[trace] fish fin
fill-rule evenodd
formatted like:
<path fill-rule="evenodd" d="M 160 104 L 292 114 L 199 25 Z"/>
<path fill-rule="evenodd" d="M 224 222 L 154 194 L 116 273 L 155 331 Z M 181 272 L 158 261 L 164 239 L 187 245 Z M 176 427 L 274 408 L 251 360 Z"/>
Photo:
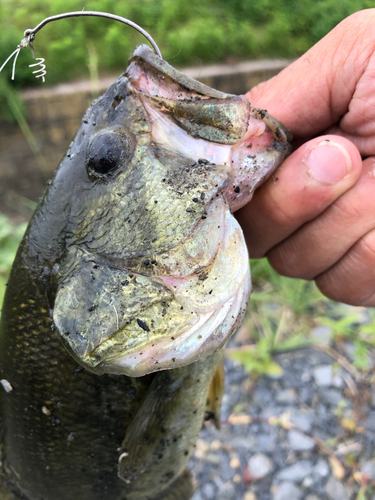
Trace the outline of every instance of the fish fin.
<path fill-rule="evenodd" d="M 167 491 L 168 487 L 173 484 L 185 468 L 193 450 L 201 429 L 209 387 L 214 372 L 222 355 L 222 348 L 211 355 L 190 365 L 172 370 L 162 371 L 156 374 L 132 422 L 127 429 L 122 446 L 123 452 L 119 458 L 118 475 L 126 484 L 126 492 L 129 499 L 138 498 L 153 498 L 157 492 Z"/>
<path fill-rule="evenodd" d="M 206 407 L 205 414 L 205 420 L 213 420 L 217 429 L 221 429 L 221 405 L 224 392 L 225 379 L 224 366 L 224 360 L 221 360 L 217 368 L 211 381 Z"/>
<path fill-rule="evenodd" d="M 194 493 L 194 489 L 191 472 L 186 468 L 179 477 L 161 494 L 149 500 L 176 500 L 177 498 L 180 500 L 190 500 Z"/>

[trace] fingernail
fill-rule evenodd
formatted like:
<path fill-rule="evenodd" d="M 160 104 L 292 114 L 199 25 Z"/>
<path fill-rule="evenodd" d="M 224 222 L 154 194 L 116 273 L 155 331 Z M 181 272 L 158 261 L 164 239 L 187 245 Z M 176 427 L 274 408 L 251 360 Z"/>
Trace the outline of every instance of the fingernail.
<path fill-rule="evenodd" d="M 341 180 L 350 172 L 352 165 L 350 155 L 342 145 L 329 140 L 325 140 L 316 144 L 315 144 L 308 154 L 302 160 L 308 167 L 308 174 L 315 179 L 324 184 L 334 184 Z"/>

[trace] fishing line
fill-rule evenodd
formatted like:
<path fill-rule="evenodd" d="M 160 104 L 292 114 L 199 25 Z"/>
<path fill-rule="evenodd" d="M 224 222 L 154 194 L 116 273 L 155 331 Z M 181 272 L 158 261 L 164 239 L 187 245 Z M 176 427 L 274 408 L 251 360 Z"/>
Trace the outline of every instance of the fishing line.
<path fill-rule="evenodd" d="M 140 32 L 150 43 L 158 56 L 162 59 L 161 51 L 152 37 L 141 27 L 135 23 L 125 18 L 113 14 L 94 11 L 79 11 L 60 14 L 46 18 L 33 29 L 27 29 L 24 33 L 24 37 L 16 49 L 6 60 L 0 68 L 0 73 L 8 62 L 14 56 L 11 80 L 14 80 L 16 63 L 20 50 L 30 45 L 32 56 L 36 63 L 29 65 L 30 68 L 39 67 L 33 72 L 36 78 L 41 78 L 44 83 L 46 72 L 45 59 L 35 57 L 33 42 L 37 32 L 50 22 L 70 17 L 89 16 L 103 17 L 118 21 L 128 25 Z"/>

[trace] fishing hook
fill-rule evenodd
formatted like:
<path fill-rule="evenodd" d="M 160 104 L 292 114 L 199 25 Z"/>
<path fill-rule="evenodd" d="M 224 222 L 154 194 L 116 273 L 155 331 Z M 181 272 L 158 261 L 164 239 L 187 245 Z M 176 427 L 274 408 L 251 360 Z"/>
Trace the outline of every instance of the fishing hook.
<path fill-rule="evenodd" d="M 94 11 L 77 11 L 60 14 L 46 18 L 33 29 L 27 29 L 24 33 L 24 37 L 16 49 L 6 60 L 0 68 L 0 73 L 9 60 L 14 56 L 11 80 L 14 80 L 16 62 L 21 49 L 30 46 L 33 58 L 37 63 L 28 66 L 31 67 L 38 67 L 40 68 L 32 72 L 34 73 L 36 78 L 42 78 L 43 83 L 45 81 L 46 69 L 45 64 L 45 59 L 35 57 L 33 43 L 36 33 L 47 24 L 50 22 L 70 17 L 89 16 L 103 17 L 115 20 L 131 26 L 142 34 L 150 43 L 158 56 L 162 59 L 161 51 L 152 37 L 141 27 L 135 23 L 125 18 L 113 14 Z"/>

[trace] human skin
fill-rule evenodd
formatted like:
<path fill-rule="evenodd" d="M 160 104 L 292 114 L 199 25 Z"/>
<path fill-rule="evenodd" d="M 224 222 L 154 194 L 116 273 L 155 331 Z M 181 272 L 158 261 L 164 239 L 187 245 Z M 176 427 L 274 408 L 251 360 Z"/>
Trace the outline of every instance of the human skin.
<path fill-rule="evenodd" d="M 235 214 L 243 228 L 251 257 L 267 257 L 273 267 L 282 275 L 315 281 L 320 290 L 329 298 L 354 305 L 375 306 L 375 9 L 368 9 L 349 16 L 306 53 L 276 76 L 252 89 L 247 95 L 253 105 L 265 109 L 284 123 L 294 135 L 296 149 L 279 168 L 275 175 L 256 191 L 252 201 Z"/>

